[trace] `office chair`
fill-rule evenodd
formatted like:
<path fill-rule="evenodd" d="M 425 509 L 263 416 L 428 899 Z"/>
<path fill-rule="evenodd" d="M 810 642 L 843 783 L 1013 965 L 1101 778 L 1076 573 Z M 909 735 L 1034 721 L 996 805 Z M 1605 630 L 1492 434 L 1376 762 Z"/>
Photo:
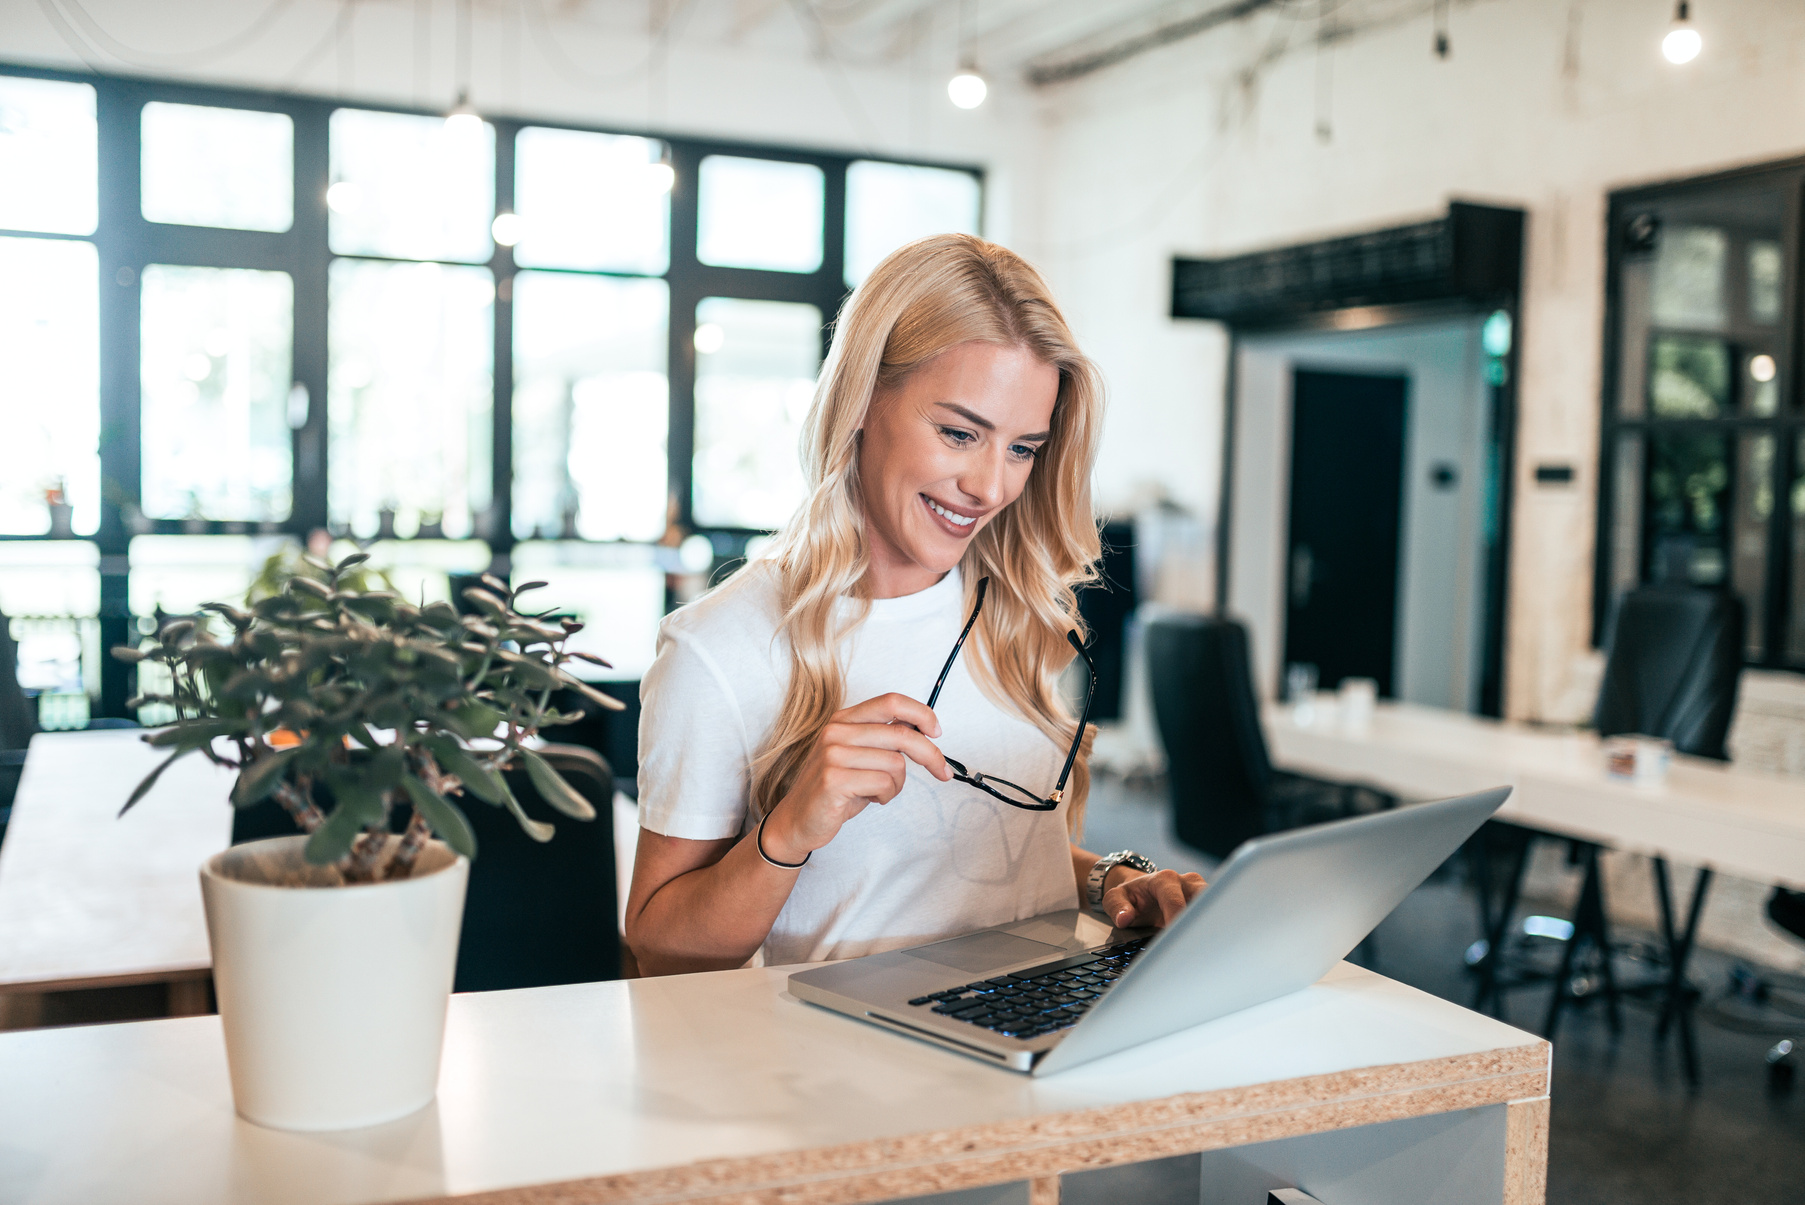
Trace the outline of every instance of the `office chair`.
<path fill-rule="evenodd" d="M 4 838 L 31 737 L 37 730 L 34 710 L 19 685 L 17 675 L 17 647 L 10 634 L 10 620 L 0 612 L 0 842 Z"/>
<path fill-rule="evenodd" d="M 1384 793 L 1356 784 L 1328 782 L 1277 770 L 1271 764 L 1252 678 L 1246 627 L 1234 620 L 1185 614 L 1156 617 L 1146 628 L 1146 657 L 1157 725 L 1166 753 L 1174 832 L 1180 841 L 1220 859 L 1250 837 L 1391 806 L 1395 801 Z"/>
<path fill-rule="evenodd" d="M 508 784 L 530 817 L 556 825 L 554 838 L 543 845 L 528 837 L 508 811 L 466 796 L 458 802 L 477 838 L 477 858 L 471 863 L 453 991 L 483 991 L 607 980 L 620 977 L 621 947 L 617 915 L 612 809 L 615 779 L 606 761 L 591 749 L 549 743 L 538 750 L 596 810 L 594 821 L 578 821 L 562 815 L 545 803 L 523 768 L 506 772 Z M 271 799 L 234 813 L 233 843 L 297 832 L 291 818 Z M 408 809 L 397 809 L 396 828 L 404 824 Z"/>
<path fill-rule="evenodd" d="M 1674 583 L 1639 586 L 1620 597 L 1607 632 L 1607 663 L 1595 712 L 1595 725 L 1601 737 L 1632 733 L 1668 739 L 1680 753 L 1728 761 L 1725 742 L 1734 713 L 1743 655 L 1744 612 L 1741 601 L 1729 592 Z M 1569 862 L 1584 869 L 1573 935 L 1566 942 L 1542 1034 L 1552 1040 L 1563 1008 L 1584 996 L 1574 990 L 1581 954 L 1597 971 L 1613 1032 L 1620 1027 L 1612 943 L 1599 863 L 1601 847 L 1569 839 Z M 1500 1015 L 1502 989 L 1547 980 L 1548 974 L 1500 975 L 1498 963 L 1532 845 L 1546 833 L 1492 820 L 1481 830 L 1481 841 L 1508 846 L 1513 865 L 1499 909 L 1490 909 L 1489 884 L 1481 880 L 1481 914 L 1488 940 L 1475 1009 L 1491 999 Z M 1711 876 L 1710 868 L 1700 868 L 1684 933 L 1676 941 L 1669 870 L 1664 858 L 1655 857 L 1652 866 L 1668 947 L 1682 972 Z M 1690 1011 L 1697 995 L 1689 990 L 1668 995 L 1656 1030 L 1662 1039 L 1676 1021 L 1689 1081 L 1698 1080 Z M 1627 990 L 1645 994 L 1665 985 L 1639 984 Z"/>

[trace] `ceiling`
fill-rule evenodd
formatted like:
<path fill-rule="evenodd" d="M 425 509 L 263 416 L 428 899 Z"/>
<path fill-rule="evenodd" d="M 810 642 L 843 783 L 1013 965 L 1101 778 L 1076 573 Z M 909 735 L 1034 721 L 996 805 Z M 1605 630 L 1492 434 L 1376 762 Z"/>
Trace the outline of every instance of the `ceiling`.
<path fill-rule="evenodd" d="M 970 59 L 988 74 L 1045 83 L 1083 73 L 1087 67 L 1125 57 L 1124 52 L 1170 40 L 1272 4 L 1280 0 L 539 0 L 549 15 L 587 23 L 656 32 L 681 41 L 739 44 L 790 43 L 802 37 L 851 62 L 896 62 L 946 57 Z"/>

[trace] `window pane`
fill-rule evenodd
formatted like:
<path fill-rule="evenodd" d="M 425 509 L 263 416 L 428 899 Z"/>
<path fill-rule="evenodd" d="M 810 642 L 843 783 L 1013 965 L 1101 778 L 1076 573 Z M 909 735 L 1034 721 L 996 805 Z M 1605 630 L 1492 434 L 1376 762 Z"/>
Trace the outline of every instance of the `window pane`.
<path fill-rule="evenodd" d="M 97 320 L 97 258 L 92 244 L 74 241 L 0 238 L 0 280 L 10 284 L 0 291 L 0 362 L 6 373 L 0 395 L 0 532 L 9 534 L 92 533 L 98 524 L 100 497 Z"/>
<path fill-rule="evenodd" d="M 492 255 L 494 128 L 487 123 L 449 122 L 441 118 L 343 109 L 333 112 L 330 127 L 332 185 L 328 191 L 330 246 L 335 253 L 483 262 Z"/>
<path fill-rule="evenodd" d="M 822 318 L 815 306 L 794 303 L 708 298 L 697 307 L 696 415 L 693 510 L 698 525 L 771 530 L 784 524 L 805 495 L 797 447 L 802 424 L 811 402 L 820 358 Z"/>
<path fill-rule="evenodd" d="M 517 536 L 655 540 L 665 531 L 669 483 L 666 444 L 668 424 L 667 342 L 668 290 L 665 282 L 522 271 L 514 282 L 515 388 L 513 403 L 514 526 Z"/>
<path fill-rule="evenodd" d="M 814 165 L 725 156 L 709 156 L 701 162 L 699 188 L 698 259 L 710 265 L 812 273 L 820 268 L 823 257 L 824 173 Z"/>
<path fill-rule="evenodd" d="M 489 570 L 493 557 L 491 547 L 483 540 L 416 539 L 381 540 L 360 549 L 370 554 L 369 567 L 383 576 L 393 589 L 409 600 L 453 601 L 452 577 L 478 575 Z M 361 551 L 355 543 L 342 540 L 334 543 L 330 554 L 334 561 Z"/>
<path fill-rule="evenodd" d="M 1623 251 L 1617 280 L 1621 331 L 1617 354 L 1619 413 L 1626 416 L 1701 417 L 1776 413 L 1788 362 L 1780 336 L 1792 284 L 1781 246 L 1786 217 L 1784 194 L 1770 187 L 1719 186 L 1649 202 L 1628 215 L 1619 235 Z"/>
<path fill-rule="evenodd" d="M 293 290 L 290 276 L 282 272 L 149 265 L 142 276 L 142 508 L 151 518 L 265 521 L 287 518 L 291 508 L 291 438 L 286 412 L 292 373 Z"/>
<path fill-rule="evenodd" d="M 662 274 L 668 265 L 670 169 L 660 162 L 663 144 L 643 138 L 531 127 L 521 130 L 516 139 L 515 211 L 522 220 L 522 232 L 514 253 L 519 265 Z"/>
<path fill-rule="evenodd" d="M 1708 586 L 1723 584 L 1728 569 L 1725 544 L 1731 485 L 1728 435 L 1721 432 L 1656 427 L 1648 433 L 1645 517 L 1649 560 L 1644 569 L 1644 580 L 1684 582 Z"/>
<path fill-rule="evenodd" d="M 192 613 L 205 602 L 220 601 L 242 605 L 253 582 L 270 557 L 293 547 L 291 536 L 173 535 L 136 536 L 130 543 L 129 603 L 133 615 L 146 619 L 157 614 L 180 615 Z"/>
<path fill-rule="evenodd" d="M 1796 441 L 1789 501 L 1791 520 L 1792 561 L 1790 583 L 1791 596 L 1788 610 L 1790 629 L 1787 635 L 1787 658 L 1796 663 L 1805 661 L 1805 435 L 1799 435 Z"/>
<path fill-rule="evenodd" d="M 849 166 L 847 176 L 845 282 L 855 288 L 886 255 L 907 243 L 932 234 L 952 232 L 974 234 L 978 233 L 980 196 L 978 178 L 966 172 L 873 161 L 857 161 Z"/>
<path fill-rule="evenodd" d="M 1644 438 L 1640 433 L 1629 432 L 1619 436 L 1614 471 L 1610 572 L 1610 595 L 1612 600 L 1643 581 L 1643 564 L 1642 560 L 1645 453 Z"/>
<path fill-rule="evenodd" d="M 91 233 L 97 224 L 97 134 L 94 88 L 87 84 L 0 76 L 0 228 L 75 234 Z"/>
<path fill-rule="evenodd" d="M 549 586 L 526 596 L 535 610 L 552 609 L 561 614 L 571 614 L 587 626 L 571 640 L 569 648 L 593 653 L 612 663 L 613 669 L 573 662 L 569 669 L 593 681 L 634 681 L 641 678 L 652 662 L 658 627 L 664 616 L 665 576 L 652 548 L 641 545 L 600 545 L 569 541 L 531 541 L 517 545 L 512 554 L 512 575 L 515 586 L 530 580 L 545 580 Z"/>
<path fill-rule="evenodd" d="M 280 232 L 289 230 L 293 219 L 293 123 L 288 114 L 153 102 L 144 105 L 142 120 L 142 212 L 146 220 L 162 223 Z"/>
<path fill-rule="evenodd" d="M 1735 483 L 1734 529 L 1730 542 L 1730 585 L 1745 607 L 1745 651 L 1750 658 L 1758 659 L 1764 655 L 1768 531 L 1774 503 L 1774 483 L 1775 437 L 1769 434 L 1744 434 L 1738 437 L 1738 459 Z"/>
<path fill-rule="evenodd" d="M 1710 418 L 1729 408 L 1731 383 L 1730 350 L 1724 340 L 1660 334 L 1652 341 L 1649 386 L 1651 409 L 1654 416 L 1665 418 Z"/>
<path fill-rule="evenodd" d="M 99 555 L 97 545 L 84 541 L 56 541 L 0 541 L 0 613 L 16 619 L 23 616 L 54 617 L 91 617 L 99 615 Z"/>
<path fill-rule="evenodd" d="M 329 286 L 329 513 L 333 524 L 363 535 L 414 535 L 421 525 L 442 524 L 442 534 L 458 539 L 472 533 L 474 517 L 489 506 L 491 485 L 492 409 L 491 360 L 493 281 L 487 268 L 339 261 L 331 264 Z"/>

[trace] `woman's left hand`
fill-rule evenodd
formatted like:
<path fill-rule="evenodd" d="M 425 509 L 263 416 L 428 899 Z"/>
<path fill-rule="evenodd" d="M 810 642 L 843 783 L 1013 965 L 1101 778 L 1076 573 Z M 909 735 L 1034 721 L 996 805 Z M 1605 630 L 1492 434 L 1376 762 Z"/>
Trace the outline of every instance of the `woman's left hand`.
<path fill-rule="evenodd" d="M 1105 891 L 1101 903 L 1103 912 L 1112 918 L 1116 928 L 1149 927 L 1166 927 L 1174 921 L 1193 897 L 1206 887 L 1205 880 L 1197 873 L 1181 873 L 1168 869 L 1149 874 L 1138 874 Z"/>

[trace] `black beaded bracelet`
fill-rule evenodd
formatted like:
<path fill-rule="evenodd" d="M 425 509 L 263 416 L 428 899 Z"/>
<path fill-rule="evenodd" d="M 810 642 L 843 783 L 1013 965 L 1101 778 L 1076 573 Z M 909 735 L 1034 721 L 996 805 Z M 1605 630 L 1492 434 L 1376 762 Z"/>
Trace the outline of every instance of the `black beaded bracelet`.
<path fill-rule="evenodd" d="M 765 822 L 770 817 L 768 812 L 760 821 L 755 834 L 755 846 L 761 858 L 773 867 L 786 870 L 797 870 L 806 865 L 812 856 L 812 851 L 805 855 L 801 862 L 793 863 L 786 863 L 770 857 L 764 850 L 762 844 L 762 835 Z"/>

